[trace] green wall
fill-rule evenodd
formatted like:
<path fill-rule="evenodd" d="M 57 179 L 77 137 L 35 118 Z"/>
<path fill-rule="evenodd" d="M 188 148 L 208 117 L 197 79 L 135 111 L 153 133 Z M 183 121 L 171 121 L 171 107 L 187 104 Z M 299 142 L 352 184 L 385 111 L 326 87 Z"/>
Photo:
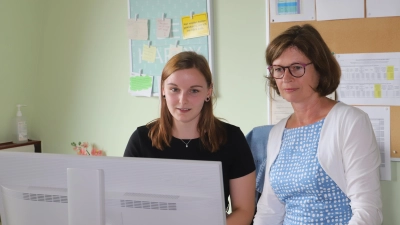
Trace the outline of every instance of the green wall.
<path fill-rule="evenodd" d="M 11 141 L 11 122 L 16 112 L 15 105 L 20 103 L 29 105 L 23 112 L 28 118 L 29 134 L 31 138 L 41 140 L 44 152 L 74 154 L 70 145 L 71 141 L 86 141 L 96 144 L 111 156 L 121 156 L 128 139 L 135 128 L 157 117 L 158 113 L 158 98 L 133 97 L 128 94 L 129 60 L 128 40 L 126 34 L 127 0 L 72 0 L 68 1 L 46 0 L 0 0 L 0 101 L 1 105 L 0 118 L 0 142 Z M 245 134 L 256 126 L 267 124 L 267 99 L 264 76 L 266 72 L 264 60 L 264 52 L 266 45 L 266 27 L 265 0 L 252 0 L 251 4 L 236 0 L 213 0 L 215 84 L 218 99 L 215 109 L 216 115 L 242 128 Z M 397 178 L 400 173 L 399 163 L 392 162 L 392 173 L 393 181 L 382 183 L 385 225 L 400 224 L 400 216 L 396 210 L 400 205 L 400 183 Z"/>
<path fill-rule="evenodd" d="M 11 11 L 19 12 L 21 7 L 28 4 L 26 8 L 32 10 L 13 17 L 18 17 L 20 22 L 10 19 L 15 13 L 11 13 L 4 20 L 9 30 L 14 47 L 10 47 L 8 41 L 1 41 L 9 50 L 18 49 L 16 57 L 26 54 L 27 45 L 21 45 L 27 37 L 34 36 L 37 43 L 30 43 L 29 47 L 35 50 L 26 55 L 31 63 L 31 69 L 22 64 L 27 59 L 15 58 L 10 66 L 14 71 L 4 73 L 9 84 L 4 84 L 7 101 L 3 106 L 6 110 L 0 117 L 1 123 L 9 124 L 15 113 L 15 104 L 21 102 L 29 105 L 24 115 L 28 116 L 29 134 L 31 138 L 42 140 L 43 152 L 49 152 L 74 154 L 70 145 L 71 141 L 86 141 L 96 144 L 110 155 L 117 156 L 122 155 L 128 139 L 137 126 L 143 125 L 158 116 L 158 98 L 133 97 L 128 94 L 129 64 L 129 46 L 125 27 L 128 15 L 127 0 L 108 1 L 104 0 L 72 0 L 68 1 L 26 0 L 19 1 L 3 0 L 4 9 L 13 6 Z M 265 45 L 265 4 L 263 0 L 259 0 L 247 8 L 252 12 L 253 24 L 243 20 L 242 4 L 238 1 L 214 1 L 215 55 L 215 88 L 218 98 L 215 110 L 217 115 L 238 126 L 246 133 L 253 127 L 267 123 L 267 97 L 265 93 L 265 68 L 263 56 Z M 0 140 L 6 141 L 10 139 L 10 126 L 0 126 Z M 20 35 L 14 31 L 17 27 L 20 33 L 26 19 L 35 24 L 30 26 L 29 35 Z M 23 76 L 19 92 L 14 89 L 18 85 L 15 76 Z M 25 73 L 19 73 L 18 68 L 24 68 Z M 31 13 L 37 17 L 33 21 Z M 32 2 L 42 3 L 37 5 Z"/>
<path fill-rule="evenodd" d="M 29 106 L 21 109 L 29 122 L 34 119 L 33 114 L 36 108 L 34 94 L 36 89 L 39 88 L 37 83 L 39 66 L 39 61 L 42 48 L 43 34 L 43 25 L 44 5 L 42 0 L 32 1 L 34 0 L 1 0 L 0 3 L 0 143 L 11 141 L 13 137 L 12 133 L 14 128 L 13 121 L 16 115 L 16 104 L 25 104 Z M 29 131 L 35 130 L 28 127 Z"/>
<path fill-rule="evenodd" d="M 392 181 L 381 181 L 381 186 L 383 206 L 383 214 L 384 220 L 383 225 L 396 225 L 400 224 L 400 215 L 399 211 L 400 205 L 400 183 L 399 179 L 400 175 L 400 162 L 391 162 L 391 169 Z"/>

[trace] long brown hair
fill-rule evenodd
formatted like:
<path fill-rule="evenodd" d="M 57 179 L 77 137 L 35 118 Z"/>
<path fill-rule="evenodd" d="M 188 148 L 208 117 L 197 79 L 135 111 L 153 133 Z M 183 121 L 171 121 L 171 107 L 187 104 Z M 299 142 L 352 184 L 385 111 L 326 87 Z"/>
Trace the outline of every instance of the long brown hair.
<path fill-rule="evenodd" d="M 227 137 L 226 131 L 222 122 L 213 115 L 213 102 L 214 94 L 212 94 L 209 101 L 205 102 L 200 113 L 199 121 L 197 127 L 203 147 L 209 151 L 216 152 L 222 144 L 226 143 Z M 207 88 L 212 88 L 212 75 L 207 61 L 204 56 L 201 55 L 194 52 L 185 51 L 177 54 L 170 59 L 166 64 L 162 72 L 161 79 L 161 88 L 162 88 L 166 79 L 173 73 L 179 70 L 195 68 L 201 72 L 205 79 L 207 84 Z M 152 141 L 152 145 L 162 151 L 165 147 L 170 147 L 170 143 L 172 139 L 172 134 L 173 118 L 168 109 L 165 99 L 162 97 L 161 102 L 160 118 L 159 118 L 148 123 L 147 126 L 149 129 L 149 137 Z"/>
<path fill-rule="evenodd" d="M 266 50 L 265 56 L 267 65 L 271 66 L 274 60 L 278 58 L 287 48 L 294 47 L 300 51 L 309 59 L 310 59 L 319 75 L 319 82 L 315 90 L 321 96 L 325 96 L 330 94 L 336 90 L 340 82 L 341 72 L 340 66 L 320 34 L 314 27 L 309 24 L 305 24 L 301 26 L 296 25 L 289 28 L 271 41 Z M 269 86 L 274 90 L 280 95 L 275 79 L 271 76 L 267 76 Z"/>

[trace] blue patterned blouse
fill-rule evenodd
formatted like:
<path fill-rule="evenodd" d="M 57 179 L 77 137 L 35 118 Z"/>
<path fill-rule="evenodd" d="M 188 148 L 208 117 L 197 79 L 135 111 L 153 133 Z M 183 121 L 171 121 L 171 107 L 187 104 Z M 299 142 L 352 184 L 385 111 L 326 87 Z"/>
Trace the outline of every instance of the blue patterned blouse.
<path fill-rule="evenodd" d="M 272 166 L 270 172 L 270 180 L 272 188 L 277 196 L 285 205 L 286 212 L 283 225 L 344 225 L 348 223 L 352 215 L 349 198 L 344 194 L 338 186 L 325 172 L 322 168 L 318 160 L 317 151 L 321 128 L 323 124 L 324 118 L 316 123 L 301 127 L 284 130 L 280 152 Z"/>

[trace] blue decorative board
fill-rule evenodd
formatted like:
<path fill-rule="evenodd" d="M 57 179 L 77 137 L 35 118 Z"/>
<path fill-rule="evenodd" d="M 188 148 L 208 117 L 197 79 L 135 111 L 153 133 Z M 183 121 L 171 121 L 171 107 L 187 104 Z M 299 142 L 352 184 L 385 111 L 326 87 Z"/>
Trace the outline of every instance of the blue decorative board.
<path fill-rule="evenodd" d="M 213 71 L 212 54 L 212 16 L 210 4 L 210 0 L 128 0 L 129 8 L 129 18 L 134 19 L 136 15 L 141 19 L 149 19 L 149 40 L 130 40 L 131 68 L 131 73 L 139 73 L 141 69 L 143 74 L 157 77 L 161 75 L 162 70 L 165 64 L 169 59 L 169 49 L 170 45 L 176 45 L 177 40 L 180 47 L 181 45 L 184 51 L 194 51 L 205 56 L 209 63 Z M 192 12 L 196 14 L 207 12 L 209 25 L 210 35 L 196 38 L 186 39 L 182 39 L 182 32 L 181 17 L 186 16 L 190 16 Z M 162 18 L 163 13 L 166 18 L 171 19 L 171 33 L 169 38 L 163 39 L 156 38 L 156 20 Z M 155 46 L 157 50 L 156 58 L 154 63 L 150 63 L 146 61 L 141 61 L 141 56 L 143 45 L 147 45 L 151 40 L 151 46 Z M 159 86 L 158 79 L 154 79 L 153 88 L 153 95 L 159 95 Z"/>

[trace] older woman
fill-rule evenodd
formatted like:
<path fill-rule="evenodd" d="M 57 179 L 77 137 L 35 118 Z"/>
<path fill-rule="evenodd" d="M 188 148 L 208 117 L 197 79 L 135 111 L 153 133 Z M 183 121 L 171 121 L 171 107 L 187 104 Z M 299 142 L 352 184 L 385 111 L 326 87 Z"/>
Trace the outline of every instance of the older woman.
<path fill-rule="evenodd" d="M 324 97 L 334 92 L 339 85 L 341 73 L 340 68 L 328 47 L 316 29 L 309 24 L 301 26 L 294 26 L 288 29 L 273 40 L 266 49 L 266 58 L 270 74 L 268 78 L 270 88 L 292 104 L 294 113 L 274 126 L 270 133 L 268 145 L 266 173 L 263 192 L 257 206 L 257 213 L 254 220 L 254 225 L 303 224 L 360 224 L 377 225 L 382 223 L 381 200 L 379 172 L 380 161 L 380 154 L 371 123 L 367 114 L 357 108 Z"/>

